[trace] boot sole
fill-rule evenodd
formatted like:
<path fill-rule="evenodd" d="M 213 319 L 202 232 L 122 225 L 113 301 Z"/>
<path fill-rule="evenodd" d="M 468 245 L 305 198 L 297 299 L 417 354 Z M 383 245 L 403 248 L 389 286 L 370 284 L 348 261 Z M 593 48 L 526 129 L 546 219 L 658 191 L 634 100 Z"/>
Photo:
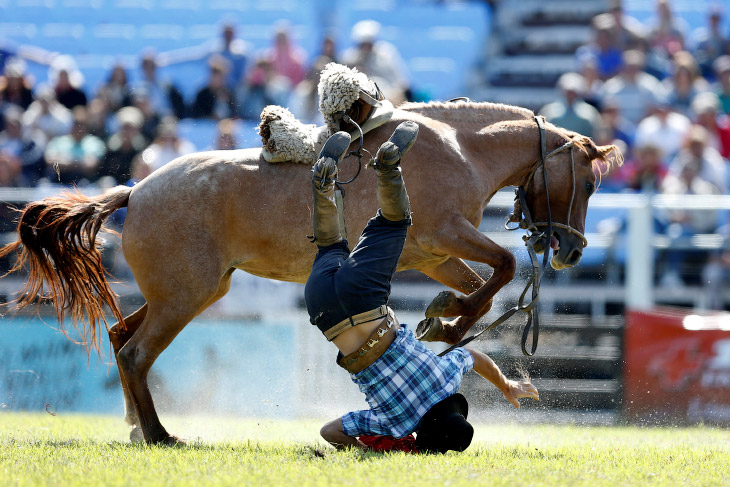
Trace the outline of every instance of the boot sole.
<path fill-rule="evenodd" d="M 397 147 L 401 157 L 413 146 L 417 138 L 419 131 L 419 125 L 412 121 L 405 121 L 398 125 L 388 141 L 392 143 Z"/>
<path fill-rule="evenodd" d="M 330 137 L 322 148 L 319 155 L 319 159 L 323 158 L 329 158 L 334 159 L 338 164 L 342 157 L 346 154 L 351 142 L 351 135 L 341 130 Z"/>

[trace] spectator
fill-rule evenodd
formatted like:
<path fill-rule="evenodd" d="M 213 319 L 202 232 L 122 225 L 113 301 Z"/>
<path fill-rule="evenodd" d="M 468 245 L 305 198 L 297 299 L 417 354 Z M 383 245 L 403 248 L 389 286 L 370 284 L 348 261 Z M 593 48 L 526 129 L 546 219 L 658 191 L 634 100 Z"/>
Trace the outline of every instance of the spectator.
<path fill-rule="evenodd" d="M 108 121 L 111 115 L 106 100 L 101 98 L 94 98 L 89 102 L 87 109 L 87 128 L 89 133 L 98 137 L 103 140 L 107 139 L 109 135 L 109 132 L 107 127 Z"/>
<path fill-rule="evenodd" d="M 116 64 L 113 68 L 106 83 L 101 87 L 97 96 L 105 101 L 111 112 L 117 112 L 120 108 L 132 105 L 131 90 L 128 81 L 126 69 L 120 64 Z"/>
<path fill-rule="evenodd" d="M 47 141 L 55 137 L 68 134 L 72 128 L 73 119 L 71 111 L 57 101 L 55 91 L 49 86 L 42 86 L 37 93 L 37 98 L 26 111 L 23 116 L 23 123 L 27 128 L 40 130 L 45 136 Z"/>
<path fill-rule="evenodd" d="M 157 131 L 157 136 L 151 145 L 141 153 L 145 163 L 154 171 L 180 156 L 194 152 L 195 148 L 191 142 L 178 136 L 177 129 L 177 120 L 172 117 L 164 117 L 158 126 Z"/>
<path fill-rule="evenodd" d="M 238 115 L 242 118 L 250 120 L 258 120 L 261 112 L 266 105 L 287 105 L 288 96 L 291 86 L 288 79 L 274 73 L 270 63 L 265 58 L 259 58 L 250 72 L 245 82 L 238 87 L 235 93 L 236 104 L 238 109 Z"/>
<path fill-rule="evenodd" d="M 581 99 L 581 95 L 585 89 L 585 82 L 582 76 L 576 73 L 565 73 L 559 79 L 557 86 L 561 94 L 561 98 L 543 107 L 540 112 L 549 122 L 589 137 L 593 137 L 595 129 L 599 121 L 600 115 L 596 109 Z"/>
<path fill-rule="evenodd" d="M 210 74 L 207 85 L 199 90 L 191 109 L 191 116 L 194 118 L 211 118 L 215 120 L 219 120 L 235 116 L 236 112 L 236 108 L 233 95 L 226 84 L 226 75 L 229 67 L 225 58 L 218 56 L 214 56 L 209 59 Z"/>
<path fill-rule="evenodd" d="M 78 106 L 86 106 L 87 102 L 87 96 L 81 88 L 83 84 L 83 75 L 76 67 L 75 61 L 70 56 L 62 55 L 56 58 L 52 63 L 49 70 L 49 80 L 54 88 L 56 93 L 57 100 L 68 109 L 72 109 Z"/>
<path fill-rule="evenodd" d="M 644 72 L 645 56 L 640 50 L 628 50 L 623 55 L 624 65 L 619 75 L 608 80 L 604 85 L 602 93 L 602 99 L 609 97 L 614 98 L 619 106 L 621 112 L 629 122 L 635 125 L 648 114 L 649 110 L 655 102 L 656 94 L 662 91 L 661 83 L 654 77 Z"/>
<path fill-rule="evenodd" d="M 682 148 L 670 165 L 668 174 L 671 178 L 668 183 L 675 186 L 695 181 L 686 177 L 691 174 L 704 181 L 700 184 L 711 184 L 715 189 L 712 193 L 723 194 L 727 193 L 727 173 L 726 164 L 717 150 L 709 145 L 710 135 L 706 129 L 699 125 L 693 125 L 686 137 Z M 683 170 L 687 170 L 687 174 L 682 174 Z M 688 185 L 689 190 L 693 189 Z"/>
<path fill-rule="evenodd" d="M 685 46 L 685 37 L 688 25 L 683 19 L 674 17 L 670 5 L 669 0 L 657 0 L 656 4 L 657 12 L 657 17 L 650 22 L 651 26 L 649 30 L 648 39 L 649 48 L 663 59 L 670 59 L 678 52 L 684 50 Z"/>
<path fill-rule="evenodd" d="M 5 111 L 5 130 L 0 133 L 0 186 L 34 186 L 41 177 L 43 169 L 43 149 L 45 141 L 44 135 L 37 130 L 24 128 L 22 122 L 22 111 L 18 106 L 14 106 Z"/>
<path fill-rule="evenodd" d="M 662 161 L 663 153 L 662 149 L 658 146 L 648 143 L 644 145 L 637 146 L 634 151 L 634 157 L 628 160 L 626 164 L 621 168 L 623 173 L 625 188 L 633 191 L 651 194 L 657 193 L 661 190 L 663 181 L 667 173 L 666 165 Z"/>
<path fill-rule="evenodd" d="M 686 51 L 681 51 L 676 53 L 673 59 L 673 75 L 662 82 L 668 101 L 674 110 L 687 116 L 692 118 L 691 105 L 692 101 L 697 94 L 711 90 L 710 86 L 700 74 L 699 69 L 694 59 L 690 53 Z"/>
<path fill-rule="evenodd" d="M 603 85 L 603 81 L 598 70 L 597 64 L 595 59 L 587 59 L 582 65 L 580 74 L 583 76 L 585 83 L 585 88 L 583 94 L 584 101 L 598 109 L 601 109 L 600 96 L 601 90 Z"/>
<path fill-rule="evenodd" d="M 250 45 L 240 38 L 236 38 L 235 25 L 233 22 L 226 22 L 223 25 L 221 38 L 214 43 L 210 56 L 213 57 L 217 55 L 222 57 L 227 61 L 229 68 L 227 73 L 226 82 L 227 87 L 231 90 L 244 78 L 246 71 L 248 60 L 248 54 L 251 49 Z"/>
<path fill-rule="evenodd" d="M 352 29 L 351 36 L 355 46 L 345 51 L 342 57 L 344 63 L 364 73 L 377 83 L 382 91 L 384 96 L 395 104 L 412 99 L 410 84 L 407 75 L 407 69 L 404 62 L 395 46 L 385 41 L 379 39 L 381 25 L 373 20 L 364 20 L 355 24 Z"/>
<path fill-rule="evenodd" d="M 25 62 L 20 60 L 11 60 L 6 63 L 3 74 L 0 78 L 0 99 L 5 104 L 16 105 L 25 111 L 34 100 L 30 83 L 25 74 Z"/>
<path fill-rule="evenodd" d="M 693 34 L 694 47 L 693 53 L 700 67 L 703 76 L 712 80 L 717 71 L 713 72 L 713 63 L 721 56 L 730 54 L 730 40 L 721 32 L 722 10 L 719 5 L 713 5 L 710 9 L 708 17 L 708 21 L 709 27 L 699 27 Z"/>
<path fill-rule="evenodd" d="M 147 91 L 143 88 L 133 90 L 132 97 L 133 106 L 141 111 L 144 117 L 144 121 L 141 130 L 142 135 L 144 136 L 147 142 L 151 142 L 156 136 L 157 132 L 157 128 L 160 122 L 161 118 L 152 108 Z"/>
<path fill-rule="evenodd" d="M 593 34 L 593 39 L 591 43 L 579 47 L 576 52 L 576 57 L 578 64 L 582 70 L 585 65 L 591 62 L 595 64 L 599 75 L 602 80 L 606 80 L 616 75 L 619 71 L 622 65 L 622 52 L 615 39 L 613 33 L 615 26 L 615 22 L 612 16 L 608 14 L 602 14 L 595 17 L 592 22 Z"/>
<path fill-rule="evenodd" d="M 716 75 L 717 81 L 714 86 L 714 90 L 720 100 L 723 113 L 730 116 L 730 55 L 719 56 L 713 65 Z"/>
<path fill-rule="evenodd" d="M 103 159 L 98 172 L 98 177 L 111 177 L 116 184 L 125 184 L 131 177 L 131 168 L 134 158 L 146 148 L 146 141 L 140 130 L 144 123 L 144 116 L 140 110 L 134 107 L 124 107 L 115 114 L 118 131 L 111 136 L 107 143 L 107 151 Z"/>
<path fill-rule="evenodd" d="M 181 93 L 173 84 L 159 79 L 157 75 L 157 63 L 155 55 L 150 52 L 143 55 L 141 64 L 142 72 L 142 80 L 134 85 L 133 92 L 143 90 L 149 103 L 149 108 L 160 117 L 174 115 L 177 119 L 184 118 L 187 114 L 187 110 Z"/>
<path fill-rule="evenodd" d="M 74 123 L 70 134 L 53 139 L 48 144 L 45 151 L 45 158 L 47 166 L 47 173 L 51 182 L 57 182 L 64 184 L 84 185 L 94 179 L 101 160 L 105 152 L 105 144 L 101 139 L 88 133 L 87 124 L 87 109 L 80 105 L 73 110 Z"/>
<path fill-rule="evenodd" d="M 674 111 L 666 98 L 662 96 L 656 100 L 654 113 L 641 121 L 637 127 L 635 139 L 635 146 L 642 146 L 651 145 L 662 149 L 662 160 L 666 164 L 672 159 L 681 148 L 683 142 L 691 127 L 691 122 L 687 117 Z"/>
<path fill-rule="evenodd" d="M 317 89 L 322 69 L 330 62 L 338 62 L 337 60 L 334 39 L 330 36 L 326 36 L 323 40 L 320 54 L 315 59 L 305 79 L 297 85 L 290 101 L 291 109 L 292 113 L 300 120 L 306 123 L 314 123 L 320 125 L 324 123 L 323 118 L 319 111 L 318 102 L 318 94 Z"/>
<path fill-rule="evenodd" d="M 608 98 L 602 103 L 600 114 L 600 118 L 598 125 L 605 135 L 604 143 L 598 145 L 615 144 L 620 141 L 624 149 L 622 152 L 626 158 L 630 157 L 630 152 L 633 147 L 636 128 L 622 116 L 620 109 L 616 101 L 612 98 Z"/>
<path fill-rule="evenodd" d="M 268 62 L 274 74 L 284 77 L 289 80 L 291 88 L 295 86 L 305 78 L 305 67 L 306 54 L 304 50 L 292 42 L 290 37 L 289 26 L 282 23 L 277 27 L 274 39 L 274 46 L 265 52 L 264 57 Z"/>
<path fill-rule="evenodd" d="M 235 129 L 235 122 L 231 119 L 223 119 L 218 123 L 218 127 L 214 150 L 233 150 L 238 148 L 238 144 L 236 140 Z"/>
<path fill-rule="evenodd" d="M 696 116 L 697 123 L 706 129 L 709 135 L 709 145 L 720 152 L 722 157 L 726 159 L 730 158 L 730 118 L 726 115 L 720 113 L 720 99 L 715 93 L 707 92 L 696 96 L 692 103 L 692 109 Z"/>
<path fill-rule="evenodd" d="M 613 26 L 611 32 L 614 39 L 613 43 L 622 51 L 630 49 L 639 49 L 644 47 L 646 37 L 644 25 L 634 18 L 626 14 L 623 8 L 623 2 L 620 0 L 612 0 L 612 5 L 609 12 L 613 21 Z"/>

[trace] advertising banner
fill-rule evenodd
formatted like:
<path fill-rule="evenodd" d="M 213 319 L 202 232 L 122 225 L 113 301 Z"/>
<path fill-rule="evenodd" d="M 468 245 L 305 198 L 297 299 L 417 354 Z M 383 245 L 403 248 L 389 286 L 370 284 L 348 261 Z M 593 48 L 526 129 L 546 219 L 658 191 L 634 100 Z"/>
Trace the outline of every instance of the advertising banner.
<path fill-rule="evenodd" d="M 730 313 L 713 313 L 701 314 L 688 310 L 662 308 L 645 312 L 631 311 L 627 313 L 624 349 L 625 359 L 623 412 L 628 420 L 649 422 L 730 423 Z"/>

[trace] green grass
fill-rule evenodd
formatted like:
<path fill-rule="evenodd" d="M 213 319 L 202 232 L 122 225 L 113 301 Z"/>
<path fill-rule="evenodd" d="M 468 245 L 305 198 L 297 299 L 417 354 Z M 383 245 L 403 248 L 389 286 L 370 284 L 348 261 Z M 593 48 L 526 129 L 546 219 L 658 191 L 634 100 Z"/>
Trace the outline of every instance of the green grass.
<path fill-rule="evenodd" d="M 438 456 L 336 452 L 317 440 L 320 421 L 245 420 L 233 418 L 164 417 L 163 421 L 169 430 L 191 441 L 189 447 L 173 448 L 128 444 L 125 424 L 117 417 L 97 416 L 0 413 L 0 486 L 82 485 L 131 486 L 293 486 L 454 486 L 648 486 L 717 486 L 730 484 L 730 433 L 720 428 L 642 428 L 533 425 L 477 425 L 474 443 L 466 452 Z"/>

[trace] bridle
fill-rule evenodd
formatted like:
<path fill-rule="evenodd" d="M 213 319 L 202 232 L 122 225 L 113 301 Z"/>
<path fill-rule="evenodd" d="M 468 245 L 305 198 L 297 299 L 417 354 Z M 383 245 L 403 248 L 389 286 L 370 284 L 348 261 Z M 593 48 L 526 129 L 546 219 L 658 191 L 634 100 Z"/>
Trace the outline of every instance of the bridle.
<path fill-rule="evenodd" d="M 457 343 L 438 355 L 442 356 L 456 348 L 464 346 L 484 333 L 503 323 L 518 311 L 525 312 L 528 316 L 522 335 L 521 348 L 524 355 L 531 356 L 536 352 L 539 335 L 539 317 L 537 304 L 539 300 L 539 290 L 542 276 L 547 265 L 553 228 L 561 228 L 577 236 L 582 240 L 584 248 L 587 244 L 587 240 L 582 232 L 570 226 L 572 211 L 576 190 L 576 175 L 573 151 L 574 143 L 572 139 L 548 153 L 546 148 L 545 121 L 542 116 L 534 116 L 540 135 L 540 161 L 530 173 L 525 183 L 516 188 L 514 211 L 504 226 L 508 230 L 526 229 L 526 233 L 523 237 L 532 265 L 532 274 L 519 298 L 517 305 L 508 310 L 487 327 Z M 570 151 L 571 161 L 572 193 L 566 223 L 552 222 L 546 162 L 549 158 L 566 150 Z M 533 222 L 526 200 L 527 191 L 539 167 L 542 167 L 547 205 L 547 222 Z M 547 241 L 543 255 L 542 264 L 540 265 L 534 245 L 544 237 Z M 527 341 L 532 329 L 532 342 L 531 351 L 527 351 Z M 525 297 L 531 288 L 531 300 L 525 304 Z M 519 223 L 511 227 L 510 223 Z"/>

